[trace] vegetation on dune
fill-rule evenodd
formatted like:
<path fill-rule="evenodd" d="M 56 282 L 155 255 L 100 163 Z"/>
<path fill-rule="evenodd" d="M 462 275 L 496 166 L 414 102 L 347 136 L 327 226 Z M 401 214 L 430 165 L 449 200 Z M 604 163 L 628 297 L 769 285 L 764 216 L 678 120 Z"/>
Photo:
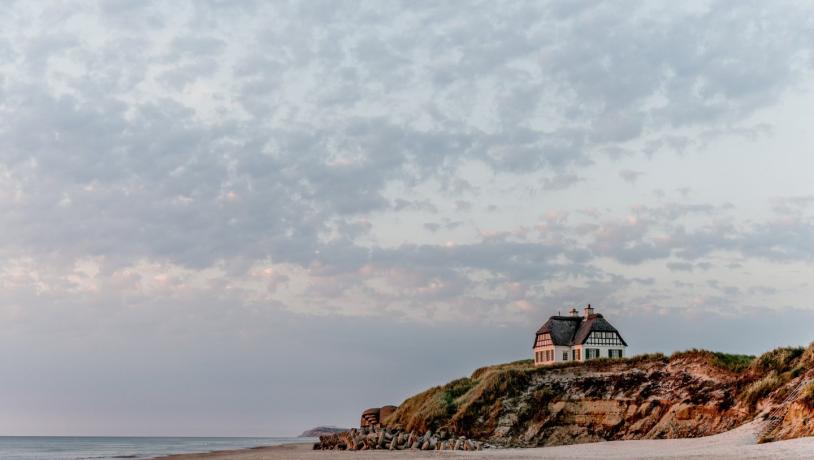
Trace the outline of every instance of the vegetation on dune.
<path fill-rule="evenodd" d="M 751 383 L 745 390 L 742 395 L 742 399 L 747 403 L 750 409 L 754 410 L 758 402 L 779 388 L 787 381 L 773 370 L 771 373 L 760 379 Z"/>
<path fill-rule="evenodd" d="M 529 359 L 525 360 L 521 360 L 508 363 L 482 367 L 473 372 L 470 378 L 474 380 L 478 380 L 488 373 L 492 373 L 512 369 L 533 369 L 534 367 L 533 360 Z"/>
<path fill-rule="evenodd" d="M 661 352 L 621 359 L 599 359 L 586 362 L 565 362 L 543 367 L 535 367 L 532 360 L 523 360 L 479 368 L 468 378 L 461 378 L 440 386 L 434 387 L 405 400 L 393 414 L 384 423 L 390 426 L 396 426 L 409 431 L 437 430 L 445 427 L 457 432 L 483 435 L 493 429 L 501 410 L 501 399 L 512 396 L 527 388 L 533 377 L 570 368 L 580 367 L 589 370 L 600 370 L 614 366 L 633 366 L 646 362 L 667 362 L 667 358 Z M 562 396 L 548 387 L 534 393 L 530 402 L 536 409 Z"/>
<path fill-rule="evenodd" d="M 692 349 L 686 351 L 673 353 L 670 358 L 671 360 L 685 358 L 698 358 L 702 359 L 708 364 L 714 367 L 724 370 L 738 373 L 744 371 L 749 368 L 751 364 L 755 361 L 756 357 L 751 355 L 731 354 L 698 349 Z"/>
<path fill-rule="evenodd" d="M 593 407 L 600 412 L 608 408 L 607 419 L 599 418 L 583 427 L 585 439 L 614 439 L 620 436 L 630 439 L 640 436 L 693 436 L 717 432 L 702 430 L 729 429 L 753 416 L 760 404 L 780 403 L 794 386 L 791 382 L 804 374 L 814 374 L 814 344 L 806 348 L 781 348 L 756 356 L 732 354 L 695 349 L 675 353 L 668 357 L 660 353 L 649 354 L 620 359 L 598 359 L 585 362 L 565 362 L 535 368 L 531 359 L 479 368 L 471 375 L 425 391 L 406 400 L 385 422 L 388 426 L 419 432 L 443 430 L 480 439 L 491 439 L 511 445 L 534 445 L 567 442 L 572 433 L 550 438 L 552 432 L 567 433 L 577 423 L 564 407 Z M 712 414 L 707 428 L 698 429 L 690 415 L 683 415 L 667 425 L 659 424 L 664 416 L 678 417 L 679 413 Z M 800 401 L 814 411 L 814 383 L 800 395 Z M 684 431 L 661 431 L 665 425 L 671 430 L 685 421 Z M 666 412 L 672 407 L 677 407 L 676 412 Z"/>
<path fill-rule="evenodd" d="M 658 352 L 656 353 L 642 354 L 627 358 L 625 358 L 625 362 L 632 364 L 643 362 L 662 361 L 667 363 L 668 359 L 663 353 Z"/>
<path fill-rule="evenodd" d="M 730 354 L 718 352 L 714 352 L 715 360 L 715 365 L 722 368 L 735 372 L 741 372 L 747 369 L 755 359 L 755 356 L 751 355 L 734 354 Z"/>
<path fill-rule="evenodd" d="M 803 390 L 801 396 L 801 402 L 809 409 L 814 409 L 814 382 L 807 385 Z"/>
<path fill-rule="evenodd" d="M 440 426 L 446 424 L 448 420 L 457 410 L 457 399 L 469 392 L 476 382 L 468 378 L 462 378 L 450 382 L 445 385 L 431 388 L 408 399 L 392 414 L 384 422 L 388 424 L 398 424 L 408 431 L 416 430 L 423 431 L 430 429 L 435 430 Z"/>
<path fill-rule="evenodd" d="M 494 428 L 494 424 L 501 408 L 500 399 L 513 396 L 516 392 L 527 387 L 529 380 L 529 372 L 533 369 L 523 368 L 509 368 L 484 373 L 482 377 L 470 391 L 460 397 L 459 404 L 459 410 L 450 418 L 450 427 L 457 432 L 467 432 L 482 436 L 484 432 L 476 433 L 475 426 L 478 421 L 486 419 L 488 423 L 481 423 L 481 431 L 490 431 Z"/>
<path fill-rule="evenodd" d="M 800 359 L 807 350 L 802 347 L 785 347 L 773 350 L 763 354 L 754 361 L 750 367 L 750 369 L 756 372 L 763 373 L 773 371 L 780 374 L 794 371 L 794 368 L 800 363 Z"/>

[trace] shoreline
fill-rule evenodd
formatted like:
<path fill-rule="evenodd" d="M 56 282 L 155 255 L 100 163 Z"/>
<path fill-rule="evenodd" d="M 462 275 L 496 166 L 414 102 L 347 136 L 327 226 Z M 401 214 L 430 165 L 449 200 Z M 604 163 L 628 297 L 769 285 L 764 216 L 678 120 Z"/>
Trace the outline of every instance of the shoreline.
<path fill-rule="evenodd" d="M 478 451 L 459 451 L 377 450 L 357 451 L 313 450 L 313 444 L 308 442 L 191 454 L 176 454 L 156 458 L 163 460 L 319 460 L 327 459 L 362 460 L 390 458 L 413 460 L 436 458 L 455 459 L 481 458 L 507 460 L 603 460 L 654 459 L 675 460 L 712 458 L 728 460 L 772 459 L 814 459 L 814 437 L 808 437 L 762 444 L 757 444 L 755 435 L 761 424 L 752 422 L 718 435 L 696 438 L 609 441 L 549 447 L 494 449 Z"/>
<path fill-rule="evenodd" d="M 148 460 L 188 460 L 206 458 L 230 458 L 233 456 L 241 456 L 257 452 L 277 450 L 286 450 L 281 448 L 292 446 L 296 446 L 300 449 L 307 447 L 312 450 L 313 443 L 304 442 L 300 443 L 294 443 L 266 446 L 258 446 L 245 448 L 235 449 L 220 450 L 196 453 L 183 453 L 164 455 L 157 457 L 153 457 Z"/>

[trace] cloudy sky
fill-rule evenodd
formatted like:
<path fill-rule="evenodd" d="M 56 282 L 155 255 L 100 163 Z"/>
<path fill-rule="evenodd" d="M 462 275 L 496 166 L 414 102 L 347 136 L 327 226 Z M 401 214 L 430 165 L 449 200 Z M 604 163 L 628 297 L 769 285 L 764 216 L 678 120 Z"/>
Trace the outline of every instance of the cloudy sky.
<path fill-rule="evenodd" d="M 107 0 L 103 1 L 3 1 L 0 22 L 0 408 L 0 435 L 288 435 L 317 424 L 352 425 L 364 408 L 391 403 L 490 363 L 530 357 L 532 333 L 551 314 L 591 302 L 620 329 L 635 353 L 702 347 L 747 354 L 814 341 L 810 326 L 814 316 L 814 193 L 811 118 L 814 105 L 814 10 L 807 4 L 778 2 L 502 2 L 182 1 Z"/>

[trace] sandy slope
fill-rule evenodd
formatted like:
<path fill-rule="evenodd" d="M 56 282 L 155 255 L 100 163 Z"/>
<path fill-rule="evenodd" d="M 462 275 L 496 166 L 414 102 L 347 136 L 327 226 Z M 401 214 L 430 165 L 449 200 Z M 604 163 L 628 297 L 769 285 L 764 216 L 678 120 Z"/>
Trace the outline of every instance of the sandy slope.
<path fill-rule="evenodd" d="M 754 459 L 814 459 L 814 437 L 757 445 L 755 441 L 755 432 L 759 426 L 754 422 L 726 433 L 702 438 L 661 440 L 617 441 L 531 449 L 512 449 L 471 452 L 366 451 L 360 452 L 312 451 L 310 445 L 301 444 L 231 452 L 172 456 L 171 460 L 309 460 L 342 459 L 346 460 L 395 458 L 404 460 L 438 458 L 451 459 L 473 459 L 478 458 L 507 460 L 534 459 L 560 459 L 564 460 L 591 459 L 613 460 L 630 459 L 696 459 L 713 458 L 737 460 Z"/>

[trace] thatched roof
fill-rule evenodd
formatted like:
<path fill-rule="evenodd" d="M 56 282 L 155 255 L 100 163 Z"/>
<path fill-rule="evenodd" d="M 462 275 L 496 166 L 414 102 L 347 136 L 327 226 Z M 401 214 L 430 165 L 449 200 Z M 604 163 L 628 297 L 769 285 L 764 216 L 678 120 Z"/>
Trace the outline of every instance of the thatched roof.
<path fill-rule="evenodd" d="M 627 344 L 614 326 L 613 326 L 600 314 L 591 314 L 587 318 L 582 316 L 553 316 L 537 331 L 536 335 L 547 333 L 551 335 L 552 344 L 560 346 L 571 346 L 584 344 L 590 333 L 595 331 L 602 332 L 615 332 L 626 347 Z"/>
<path fill-rule="evenodd" d="M 553 316 L 537 331 L 537 335 L 549 333 L 554 345 L 567 346 L 572 345 L 573 340 L 579 328 L 582 321 L 582 317 L 572 316 Z"/>

